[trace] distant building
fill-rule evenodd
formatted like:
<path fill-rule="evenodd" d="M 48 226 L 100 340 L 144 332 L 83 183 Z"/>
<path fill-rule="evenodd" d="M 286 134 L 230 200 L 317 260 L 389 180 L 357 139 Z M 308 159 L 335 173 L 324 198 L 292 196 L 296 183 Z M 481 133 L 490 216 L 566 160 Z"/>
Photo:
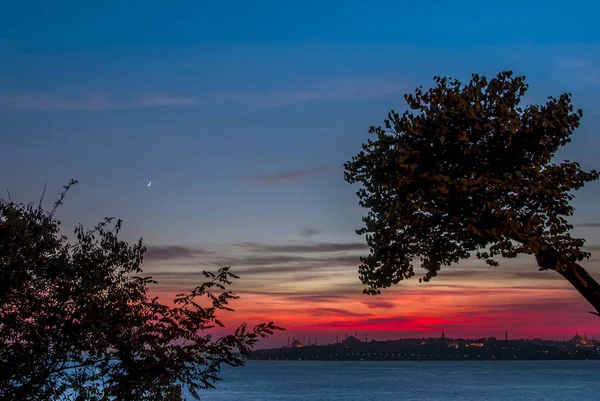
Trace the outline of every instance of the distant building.
<path fill-rule="evenodd" d="M 350 335 L 342 342 L 345 345 L 349 345 L 361 343 L 361 342 L 357 337 Z"/>
<path fill-rule="evenodd" d="M 595 342 L 593 340 L 589 340 L 585 337 L 588 337 L 586 336 L 583 338 L 577 334 L 569 340 L 568 339 L 567 343 L 577 346 L 582 346 L 580 345 L 591 347 L 592 345 L 593 347 Z"/>
<path fill-rule="evenodd" d="M 303 347 L 303 345 L 300 341 L 296 340 L 293 340 L 292 344 L 291 342 L 291 348 L 299 348 Z"/>

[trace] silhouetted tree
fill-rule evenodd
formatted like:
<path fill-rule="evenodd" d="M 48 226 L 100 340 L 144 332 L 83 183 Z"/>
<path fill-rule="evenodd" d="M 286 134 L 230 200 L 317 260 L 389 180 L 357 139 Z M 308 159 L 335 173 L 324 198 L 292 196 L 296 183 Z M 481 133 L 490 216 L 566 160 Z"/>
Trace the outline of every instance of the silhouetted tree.
<path fill-rule="evenodd" d="M 421 280 L 428 282 L 442 268 L 470 256 L 472 252 L 492 266 L 498 266 L 495 256 L 514 258 L 521 254 L 534 255 L 540 270 L 554 270 L 570 282 L 596 310 L 600 313 L 600 286 L 579 263 L 591 255 L 581 249 L 585 241 L 570 235 L 571 226 L 566 219 L 574 210 L 570 203 L 574 196 L 573 192 L 599 176 L 596 171 L 585 172 L 577 162 L 565 161 L 555 165 L 553 158 L 557 150 L 571 141 L 571 135 L 578 125 L 583 111 L 573 109 L 570 94 L 563 94 L 557 99 L 552 97 L 543 105 L 520 106 L 520 102 L 528 87 L 524 77 L 513 77 L 512 71 L 503 71 L 490 81 L 474 73 L 467 86 L 448 78 L 435 77 L 435 86 L 425 92 L 420 88 L 404 97 L 410 109 L 400 115 L 392 110 L 385 121 L 385 128 L 371 127 L 369 132 L 376 139 L 369 139 L 360 153 L 344 165 L 346 182 L 363 184 L 357 193 L 361 205 L 369 210 L 359 234 L 366 234 L 366 240 L 371 249 L 369 256 L 362 258 L 359 273 L 367 294 L 378 294 L 382 289 L 414 276 L 413 259 L 419 257 L 426 274 Z"/>
<path fill-rule="evenodd" d="M 149 277 L 140 277 L 145 248 L 141 240 L 132 246 L 117 238 L 122 223 L 108 218 L 91 230 L 85 230 L 80 224 L 75 230 L 76 240 L 72 243 L 59 234 L 59 222 L 54 216 L 66 193 L 77 182 L 71 181 L 65 188 L 51 212 L 44 211 L 40 202 L 39 206 L 18 204 L 9 199 L 0 201 L 0 400 L 180 400 L 184 388 L 198 398 L 198 390 L 213 387 L 223 364 L 238 366 L 244 363 L 234 352 L 247 355 L 257 340 L 280 329 L 271 322 L 248 329 L 244 323 L 231 334 L 216 339 L 211 336 L 211 329 L 224 326 L 217 318 L 218 311 L 231 311 L 228 302 L 239 297 L 225 289 L 237 277 L 224 267 L 216 273 L 204 272 L 205 282 L 188 294 L 178 294 L 173 306 L 159 303 L 157 298 L 148 298 L 148 285 L 155 282 Z"/>

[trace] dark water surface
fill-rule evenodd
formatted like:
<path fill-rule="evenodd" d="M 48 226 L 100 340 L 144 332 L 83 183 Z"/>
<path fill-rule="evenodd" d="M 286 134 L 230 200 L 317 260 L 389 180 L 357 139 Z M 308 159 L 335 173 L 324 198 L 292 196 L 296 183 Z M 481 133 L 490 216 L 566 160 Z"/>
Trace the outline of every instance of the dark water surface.
<path fill-rule="evenodd" d="M 202 392 L 202 399 L 207 401 L 256 400 L 411 400 L 471 400 L 475 401 L 518 400 L 600 400 L 600 361 L 474 361 L 403 362 L 333 361 L 324 362 L 302 361 L 248 361 L 245 367 L 237 368 L 226 367 L 222 372 L 223 381 L 216 384 L 218 389 Z"/>

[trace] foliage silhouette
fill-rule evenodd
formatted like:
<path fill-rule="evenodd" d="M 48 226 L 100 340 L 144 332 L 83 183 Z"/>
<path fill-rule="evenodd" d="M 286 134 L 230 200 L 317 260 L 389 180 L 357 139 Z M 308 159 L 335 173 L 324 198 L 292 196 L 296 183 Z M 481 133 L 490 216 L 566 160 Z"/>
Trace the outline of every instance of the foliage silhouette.
<path fill-rule="evenodd" d="M 549 97 L 546 104 L 521 107 L 520 102 L 528 87 L 523 76 L 513 77 L 512 71 L 504 71 L 492 79 L 474 74 L 466 86 L 450 78 L 435 77 L 435 86 L 424 92 L 421 87 L 404 97 L 410 109 L 400 115 L 392 110 L 385 121 L 385 127 L 371 127 L 369 133 L 375 136 L 362 146 L 362 151 L 345 164 L 346 182 L 363 184 L 357 193 L 360 205 L 369 210 L 359 235 L 365 234 L 371 250 L 367 257 L 361 258 L 359 273 L 367 294 L 378 294 L 382 289 L 414 276 L 413 259 L 419 258 L 426 274 L 418 280 L 428 282 L 444 266 L 448 266 L 470 256 L 472 252 L 492 266 L 498 266 L 495 256 L 514 258 L 521 254 L 534 255 L 540 270 L 554 270 L 570 282 L 600 314 L 600 286 L 579 263 L 591 255 L 583 250 L 584 239 L 571 237 L 570 231 L 573 227 L 565 219 L 575 211 L 569 202 L 574 198 L 573 191 L 598 178 L 598 171 L 584 171 L 578 163 L 566 160 L 558 164 L 552 163 L 556 151 L 571 141 L 571 134 L 579 126 L 582 110 L 574 111 L 570 94 L 563 94 L 558 98 Z"/>
<path fill-rule="evenodd" d="M 197 399 L 199 389 L 213 388 L 222 365 L 241 366 L 244 362 L 234 352 L 247 355 L 258 339 L 268 336 L 281 329 L 272 322 L 259 325 L 250 330 L 244 323 L 232 334 L 217 338 L 211 337 L 211 329 L 225 326 L 217 317 L 218 311 L 232 311 L 228 302 L 240 297 L 225 289 L 236 277 L 226 266 L 216 273 L 204 272 L 206 281 L 187 294 L 178 294 L 172 307 L 148 296 L 149 285 L 156 282 L 149 277 L 140 277 L 145 248 L 141 239 L 131 246 L 118 238 L 121 221 L 107 218 L 91 230 L 86 230 L 80 225 L 75 228 L 76 241 L 72 243 L 58 233 L 60 223 L 53 215 L 76 180 L 65 186 L 52 211 L 46 213 L 40 206 L 18 204 L 9 199 L 0 201 L 0 400 L 19 400 L 181 400 L 184 387 Z"/>

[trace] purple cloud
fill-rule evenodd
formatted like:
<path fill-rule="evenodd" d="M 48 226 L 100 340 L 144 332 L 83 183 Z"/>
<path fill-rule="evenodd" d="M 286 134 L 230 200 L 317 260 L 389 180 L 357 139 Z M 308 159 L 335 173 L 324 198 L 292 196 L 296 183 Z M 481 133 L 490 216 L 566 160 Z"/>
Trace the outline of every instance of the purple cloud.
<path fill-rule="evenodd" d="M 161 246 L 153 245 L 148 245 L 144 256 L 149 260 L 169 260 L 183 258 L 190 258 L 202 255 L 205 255 L 209 253 L 207 250 L 196 247 L 173 245 L 165 245 Z"/>
<path fill-rule="evenodd" d="M 331 169 L 331 166 L 318 166 L 311 169 L 290 171 L 257 177 L 257 180 L 267 183 L 277 183 L 293 181 L 300 179 L 312 177 L 316 176 Z"/>
<path fill-rule="evenodd" d="M 312 237 L 322 232 L 319 230 L 307 227 L 300 229 L 300 235 L 304 237 Z"/>
<path fill-rule="evenodd" d="M 312 253 L 352 251 L 365 251 L 369 249 L 367 244 L 359 242 L 344 243 L 330 242 L 318 242 L 295 244 L 269 244 L 250 242 L 244 242 L 237 245 L 253 252 L 268 253 Z M 358 256 L 354 259 L 358 260 Z"/>
<path fill-rule="evenodd" d="M 395 303 L 387 301 L 363 301 L 362 303 L 368 307 L 370 309 L 391 309 L 395 307 Z"/>
<path fill-rule="evenodd" d="M 345 310 L 334 308 L 308 308 L 301 310 L 301 312 L 309 315 L 316 316 L 332 316 L 355 317 L 369 317 L 374 315 L 365 313 L 358 313 L 350 312 Z"/>

